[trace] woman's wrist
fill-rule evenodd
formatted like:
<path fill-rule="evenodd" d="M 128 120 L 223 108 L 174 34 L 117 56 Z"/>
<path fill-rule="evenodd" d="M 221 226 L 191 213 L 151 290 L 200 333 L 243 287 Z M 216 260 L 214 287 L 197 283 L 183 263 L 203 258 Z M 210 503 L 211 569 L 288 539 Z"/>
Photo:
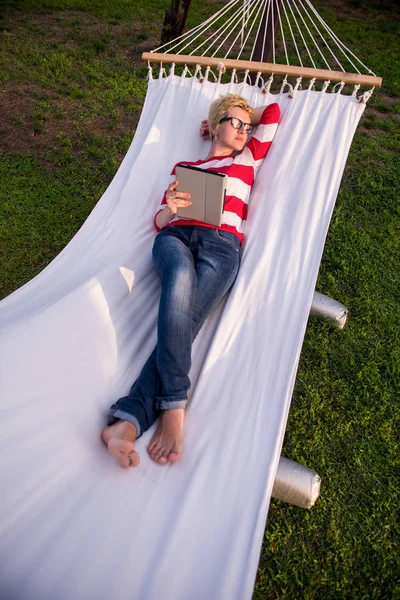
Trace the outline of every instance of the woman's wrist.
<path fill-rule="evenodd" d="M 161 229 L 166 225 L 168 224 L 171 219 L 175 216 L 174 212 L 168 207 L 170 206 L 166 206 L 156 217 L 156 222 L 157 226 Z"/>

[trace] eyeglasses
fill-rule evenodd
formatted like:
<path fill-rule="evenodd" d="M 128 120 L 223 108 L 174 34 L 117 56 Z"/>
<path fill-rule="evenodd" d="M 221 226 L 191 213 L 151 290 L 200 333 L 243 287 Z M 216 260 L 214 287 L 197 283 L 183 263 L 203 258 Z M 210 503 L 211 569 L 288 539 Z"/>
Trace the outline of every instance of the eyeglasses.
<path fill-rule="evenodd" d="M 232 126 L 236 129 L 239 130 L 243 127 L 246 134 L 249 135 L 251 134 L 253 130 L 253 126 L 249 124 L 245 123 L 239 119 L 235 117 L 224 117 L 218 122 L 220 123 L 227 122 L 225 121 L 230 121 Z"/>

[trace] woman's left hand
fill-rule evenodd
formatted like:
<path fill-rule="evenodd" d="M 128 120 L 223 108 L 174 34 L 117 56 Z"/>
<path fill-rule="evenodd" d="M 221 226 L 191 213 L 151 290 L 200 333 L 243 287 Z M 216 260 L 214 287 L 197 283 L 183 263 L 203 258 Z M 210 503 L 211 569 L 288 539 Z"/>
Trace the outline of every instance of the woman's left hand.
<path fill-rule="evenodd" d="M 202 122 L 201 120 L 200 133 L 201 137 L 204 139 L 209 139 L 210 137 L 210 132 L 208 122 L 207 120 L 203 120 Z"/>

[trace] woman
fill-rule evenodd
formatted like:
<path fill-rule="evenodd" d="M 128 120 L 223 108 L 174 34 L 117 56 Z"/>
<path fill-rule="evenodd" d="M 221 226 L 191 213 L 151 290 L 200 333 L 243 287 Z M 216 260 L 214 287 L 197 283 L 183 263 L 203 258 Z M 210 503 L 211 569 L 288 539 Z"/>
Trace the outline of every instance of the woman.
<path fill-rule="evenodd" d="M 201 135 L 213 140 L 207 158 L 189 164 L 225 173 L 229 176 L 221 228 L 178 216 L 176 211 L 191 204 L 189 194 L 176 191 L 178 182 L 174 180 L 167 189 L 153 221 L 158 232 L 153 247 L 153 262 L 162 284 L 158 321 L 158 343 L 131 389 L 129 395 L 118 400 L 110 409 L 108 423 L 102 432 L 102 440 L 123 468 L 136 467 L 141 460 L 134 448 L 134 441 L 160 417 L 159 426 L 148 447 L 149 456 L 160 464 L 178 461 L 183 450 L 182 437 L 183 423 L 188 391 L 190 387 L 191 346 L 205 320 L 231 288 L 236 278 L 240 262 L 240 247 L 247 215 L 248 200 L 256 171 L 266 156 L 277 128 L 280 113 L 278 103 L 252 110 L 244 98 L 234 94 L 228 94 L 211 103 L 208 121 L 202 121 Z M 254 126 L 258 126 L 255 134 L 250 138 Z M 171 175 L 175 178 L 175 166 Z"/>

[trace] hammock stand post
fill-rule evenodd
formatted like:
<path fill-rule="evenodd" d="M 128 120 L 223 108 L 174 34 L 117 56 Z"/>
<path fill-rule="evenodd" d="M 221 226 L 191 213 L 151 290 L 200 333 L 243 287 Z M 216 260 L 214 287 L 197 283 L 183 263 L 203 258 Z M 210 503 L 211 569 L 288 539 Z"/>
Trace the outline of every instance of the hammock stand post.
<path fill-rule="evenodd" d="M 260 72 L 261 73 L 287 76 L 292 77 L 303 77 L 307 79 L 311 79 L 356 85 L 370 86 L 378 88 L 382 87 L 382 78 L 368 75 L 336 71 L 332 71 L 327 69 L 318 69 L 252 61 L 229 59 L 224 59 L 216 57 L 211 57 L 149 52 L 142 53 L 142 59 L 147 62 L 172 64 L 179 65 L 190 65 L 194 66 L 198 65 L 217 69 L 222 63 L 226 69 L 234 69 L 238 71 Z"/>
<path fill-rule="evenodd" d="M 332 324 L 341 329 L 345 326 L 348 314 L 348 309 L 341 303 L 326 295 L 316 291 L 315 290 L 310 311 L 310 316 L 322 320 L 329 320 Z"/>

